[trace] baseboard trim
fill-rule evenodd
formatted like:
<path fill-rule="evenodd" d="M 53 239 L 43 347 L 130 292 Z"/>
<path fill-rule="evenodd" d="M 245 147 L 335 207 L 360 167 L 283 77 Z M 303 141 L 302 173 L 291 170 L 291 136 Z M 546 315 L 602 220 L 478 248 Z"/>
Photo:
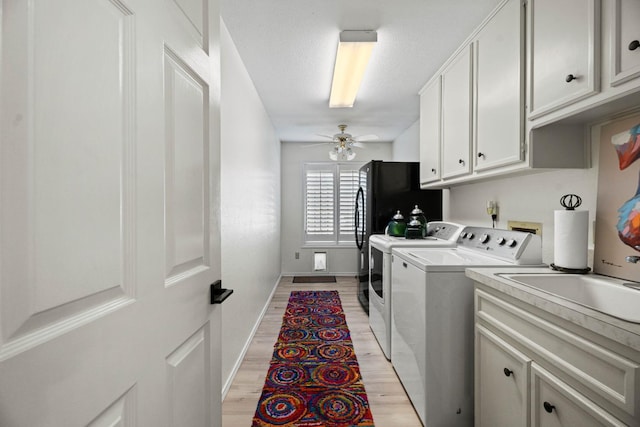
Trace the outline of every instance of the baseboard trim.
<path fill-rule="evenodd" d="M 357 272 L 318 272 L 303 271 L 299 272 L 290 272 L 282 273 L 280 277 L 287 277 L 299 275 L 333 275 L 337 277 L 352 277 L 357 276 Z"/>
<path fill-rule="evenodd" d="M 241 352 L 235 363 L 231 372 L 228 378 L 225 382 L 222 389 L 222 402 L 226 397 L 244 358 L 261 322 L 267 311 L 271 301 L 275 294 L 275 292 L 283 276 L 281 273 L 274 285 L 270 294 L 248 338 L 245 343 Z"/>

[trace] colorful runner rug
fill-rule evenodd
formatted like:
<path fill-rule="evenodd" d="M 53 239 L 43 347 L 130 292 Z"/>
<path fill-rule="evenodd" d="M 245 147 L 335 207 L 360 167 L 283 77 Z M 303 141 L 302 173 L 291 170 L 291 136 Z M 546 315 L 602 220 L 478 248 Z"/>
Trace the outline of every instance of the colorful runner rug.
<path fill-rule="evenodd" d="M 286 426 L 293 427 L 374 427 L 373 419 L 339 296 L 337 291 L 293 291 L 290 296 L 263 389 L 253 420 L 252 427 Z"/>

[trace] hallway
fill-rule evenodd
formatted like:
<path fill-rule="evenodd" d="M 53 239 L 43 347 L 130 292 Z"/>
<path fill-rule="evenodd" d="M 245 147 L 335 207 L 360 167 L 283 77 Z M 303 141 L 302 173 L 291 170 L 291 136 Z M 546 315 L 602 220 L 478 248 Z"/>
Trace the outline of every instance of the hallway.
<path fill-rule="evenodd" d="M 337 277 L 337 283 L 311 284 L 292 284 L 291 276 L 282 278 L 266 313 L 253 339 L 222 406 L 223 427 L 250 427 L 262 389 L 276 339 L 282 323 L 282 318 L 291 290 L 338 290 L 346 317 L 373 415 L 376 427 L 422 427 L 420 422 L 389 362 L 385 358 L 368 325 L 368 318 L 360 306 L 356 294 L 356 279 L 351 277 Z"/>

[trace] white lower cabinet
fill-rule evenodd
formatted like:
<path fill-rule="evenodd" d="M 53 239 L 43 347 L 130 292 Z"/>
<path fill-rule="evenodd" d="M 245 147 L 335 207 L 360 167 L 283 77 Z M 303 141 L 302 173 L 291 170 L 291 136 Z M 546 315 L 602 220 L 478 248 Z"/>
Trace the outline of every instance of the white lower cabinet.
<path fill-rule="evenodd" d="M 627 426 L 593 402 L 541 367 L 533 362 L 531 368 L 532 382 L 532 406 L 531 410 L 532 420 L 532 426 L 539 427 L 559 427 L 564 426 L 597 427 L 603 426 L 612 427 Z"/>
<path fill-rule="evenodd" d="M 526 427 L 528 423 L 529 383 L 530 359 L 483 326 L 476 326 L 475 389 L 475 417 L 477 426 L 495 426 Z"/>
<path fill-rule="evenodd" d="M 541 427 L 640 426 L 640 354 L 601 335 L 573 324 L 564 323 L 552 315 L 476 283 L 475 300 L 475 427 L 507 427 L 524 426 Z"/>

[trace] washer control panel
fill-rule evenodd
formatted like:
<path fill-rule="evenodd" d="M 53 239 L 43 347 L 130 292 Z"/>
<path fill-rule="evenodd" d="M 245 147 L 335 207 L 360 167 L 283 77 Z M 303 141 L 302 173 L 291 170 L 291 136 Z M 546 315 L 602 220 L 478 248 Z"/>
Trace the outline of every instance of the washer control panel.
<path fill-rule="evenodd" d="M 474 251 L 479 252 L 513 261 L 516 261 L 521 258 L 525 250 L 541 252 L 541 241 L 539 236 L 530 233 L 519 231 L 468 226 L 460 233 L 457 241 L 458 247 Z"/>
<path fill-rule="evenodd" d="M 460 233 L 464 228 L 464 226 L 458 224 L 438 221 L 427 222 L 427 233 L 426 233 L 428 237 L 436 238 L 442 240 L 446 240 L 453 241 L 458 238 Z"/>

